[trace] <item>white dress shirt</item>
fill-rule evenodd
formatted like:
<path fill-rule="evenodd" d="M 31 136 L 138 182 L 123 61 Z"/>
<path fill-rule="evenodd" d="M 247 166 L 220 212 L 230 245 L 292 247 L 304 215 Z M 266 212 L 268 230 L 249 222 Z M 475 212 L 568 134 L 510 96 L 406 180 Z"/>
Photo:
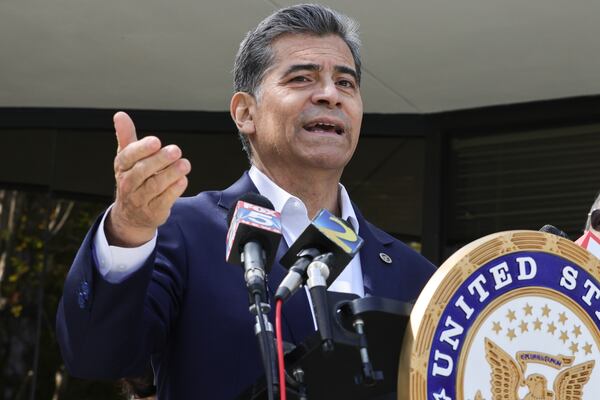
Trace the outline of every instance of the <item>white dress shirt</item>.
<path fill-rule="evenodd" d="M 156 244 L 157 234 L 148 242 L 138 247 L 132 248 L 126 248 L 109 245 L 104 230 L 104 222 L 110 207 L 103 217 L 94 238 L 94 248 L 100 274 L 108 281 L 112 283 L 120 283 L 140 268 L 152 252 Z M 259 192 L 273 203 L 275 210 L 281 213 L 282 231 L 284 239 L 289 246 L 298 238 L 310 222 L 305 204 L 298 198 L 290 194 L 277 185 L 257 168 L 252 166 L 249 172 L 249 176 Z M 353 293 L 361 297 L 365 296 L 360 259 L 357 255 L 331 285 L 329 290 L 347 293 Z M 339 183 L 339 195 L 341 218 L 349 222 L 357 233 L 359 229 L 358 222 L 347 192 L 343 185 Z"/>

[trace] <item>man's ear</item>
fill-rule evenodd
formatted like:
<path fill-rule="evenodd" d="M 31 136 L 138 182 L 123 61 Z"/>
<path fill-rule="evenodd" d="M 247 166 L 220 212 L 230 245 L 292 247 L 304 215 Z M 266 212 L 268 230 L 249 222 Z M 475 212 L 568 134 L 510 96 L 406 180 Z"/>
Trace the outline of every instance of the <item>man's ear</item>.
<path fill-rule="evenodd" d="M 236 92 L 232 97 L 230 104 L 230 114 L 238 129 L 242 133 L 248 135 L 254 134 L 256 130 L 254 122 L 254 116 L 256 101 L 254 97 L 250 94 L 245 92 Z"/>

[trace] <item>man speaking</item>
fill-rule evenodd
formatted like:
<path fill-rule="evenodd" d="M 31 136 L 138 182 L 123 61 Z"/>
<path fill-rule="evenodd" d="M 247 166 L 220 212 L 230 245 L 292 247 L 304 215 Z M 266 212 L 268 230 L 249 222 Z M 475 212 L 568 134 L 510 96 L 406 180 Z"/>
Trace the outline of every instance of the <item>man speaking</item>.
<path fill-rule="evenodd" d="M 96 222 L 84 240 L 67 277 L 57 317 L 57 331 L 65 363 L 73 376 L 112 379 L 139 374 L 151 359 L 159 399 L 181 399 L 191 395 L 197 398 L 226 399 L 233 398 L 263 374 L 242 270 L 224 262 L 228 213 L 240 195 L 256 191 L 269 199 L 281 214 L 283 240 L 268 278 L 270 291 L 275 290 L 287 272 L 278 262 L 288 246 L 292 244 L 321 208 L 349 222 L 366 244 L 334 282 L 330 290 L 413 301 L 435 269 L 424 258 L 365 220 L 338 181 L 357 147 L 363 110 L 360 89 L 361 67 L 357 26 L 350 18 L 320 5 L 299 5 L 277 11 L 263 21 L 243 39 L 234 63 L 234 90 L 229 108 L 252 166 L 236 183 L 222 191 L 205 192 L 190 198 L 179 198 L 186 188 L 191 165 L 176 145 L 163 146 L 155 136 L 138 140 L 133 121 L 122 111 L 113 116 L 118 146 L 114 164 L 117 192 L 113 206 Z M 283 306 L 283 339 L 298 344 L 315 329 L 305 291 L 299 291 Z"/>

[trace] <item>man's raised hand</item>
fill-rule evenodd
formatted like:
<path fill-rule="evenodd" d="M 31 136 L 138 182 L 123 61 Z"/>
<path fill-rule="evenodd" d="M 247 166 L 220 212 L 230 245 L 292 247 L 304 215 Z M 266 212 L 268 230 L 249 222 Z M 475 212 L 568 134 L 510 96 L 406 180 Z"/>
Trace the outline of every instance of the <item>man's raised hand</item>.
<path fill-rule="evenodd" d="M 162 146 L 160 140 L 152 135 L 138 140 L 133 122 L 125 112 L 119 112 L 114 115 L 114 124 L 118 143 L 117 154 L 114 161 L 114 168 L 116 184 L 116 195 L 115 204 L 105 222 L 105 231 L 109 244 L 124 247 L 135 247 L 145 243 L 152 238 L 157 227 L 165 222 L 175 201 L 186 189 L 188 182 L 186 176 L 191 170 L 191 163 L 182 157 L 182 151 L 175 145 Z"/>

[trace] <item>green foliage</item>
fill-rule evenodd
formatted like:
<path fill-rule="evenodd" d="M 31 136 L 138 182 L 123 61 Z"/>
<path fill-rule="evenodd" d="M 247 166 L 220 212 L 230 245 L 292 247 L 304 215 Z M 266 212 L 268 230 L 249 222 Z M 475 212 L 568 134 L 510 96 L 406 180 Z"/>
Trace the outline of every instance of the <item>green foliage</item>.
<path fill-rule="evenodd" d="M 18 400 L 30 398 L 34 355 L 37 338 L 37 326 L 38 304 L 43 294 L 39 363 L 35 399 L 51 400 L 56 393 L 58 400 L 107 399 L 121 399 L 118 388 L 111 382 L 92 382 L 71 378 L 64 372 L 64 368 L 54 333 L 54 324 L 56 312 L 66 274 L 84 236 L 98 214 L 106 207 L 106 203 L 81 201 L 73 202 L 62 199 L 54 199 L 45 194 L 30 192 L 0 191 L 0 266 L 0 400 Z M 63 225 L 59 223 L 66 217 Z"/>

